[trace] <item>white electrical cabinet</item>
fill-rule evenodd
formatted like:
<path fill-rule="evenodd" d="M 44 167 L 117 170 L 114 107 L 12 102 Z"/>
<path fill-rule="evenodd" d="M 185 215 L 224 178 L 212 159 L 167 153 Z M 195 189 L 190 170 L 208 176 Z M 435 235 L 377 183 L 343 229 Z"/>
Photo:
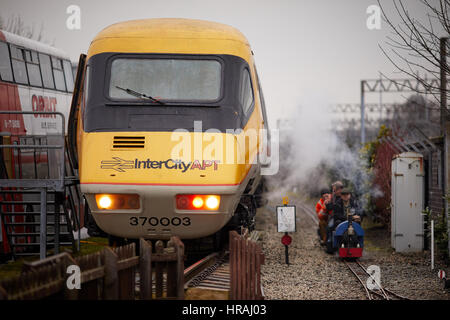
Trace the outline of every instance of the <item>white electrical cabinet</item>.
<path fill-rule="evenodd" d="M 391 189 L 392 195 L 391 199 L 392 203 L 391 210 L 391 246 L 398 252 L 417 252 L 423 250 L 423 238 L 424 234 L 423 213 L 422 215 L 424 200 L 424 164 L 422 155 L 414 152 L 404 152 L 393 157 L 392 164 L 392 180 Z"/>

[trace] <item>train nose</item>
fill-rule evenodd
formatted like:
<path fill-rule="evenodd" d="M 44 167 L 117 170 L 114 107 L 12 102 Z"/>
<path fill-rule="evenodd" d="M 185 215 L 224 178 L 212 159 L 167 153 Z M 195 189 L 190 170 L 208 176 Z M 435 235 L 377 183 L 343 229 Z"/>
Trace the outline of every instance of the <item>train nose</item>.
<path fill-rule="evenodd" d="M 92 184 L 83 186 L 92 214 L 98 225 L 105 232 L 119 237 L 134 238 L 164 239 L 176 235 L 183 239 L 199 238 L 211 235 L 221 229 L 231 218 L 238 200 L 235 195 L 237 187 L 195 186 L 129 185 L 125 187 L 121 185 L 98 185 Z"/>

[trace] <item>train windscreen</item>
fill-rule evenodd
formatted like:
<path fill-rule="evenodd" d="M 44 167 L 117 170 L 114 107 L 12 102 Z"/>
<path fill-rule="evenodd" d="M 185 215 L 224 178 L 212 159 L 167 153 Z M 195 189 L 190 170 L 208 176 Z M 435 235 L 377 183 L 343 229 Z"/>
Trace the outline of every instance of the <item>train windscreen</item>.
<path fill-rule="evenodd" d="M 221 130 L 243 128 L 251 115 L 254 105 L 254 95 L 242 95 L 243 80 L 245 80 L 245 91 L 254 87 L 250 77 L 244 79 L 243 74 L 249 70 L 249 65 L 242 57 L 230 55 L 127 53 L 105 52 L 91 56 L 87 62 L 87 69 L 85 82 L 83 124 L 85 132 L 102 131 L 171 131 L 181 128 L 194 131 L 194 121 L 202 121 L 202 130 L 215 129 Z"/>
<path fill-rule="evenodd" d="M 109 95 L 111 99 L 130 100 L 141 99 L 150 96 L 157 99 L 167 101 L 210 101 L 219 100 L 221 93 L 221 80 L 222 76 L 221 63 L 215 60 L 163 59 L 151 59 L 115 58 L 111 64 L 111 74 L 109 86 Z"/>

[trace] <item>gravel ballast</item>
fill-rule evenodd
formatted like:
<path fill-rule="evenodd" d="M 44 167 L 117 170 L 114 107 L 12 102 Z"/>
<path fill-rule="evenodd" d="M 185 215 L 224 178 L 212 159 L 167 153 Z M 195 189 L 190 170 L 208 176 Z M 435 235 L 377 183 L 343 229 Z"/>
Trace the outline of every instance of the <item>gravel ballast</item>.
<path fill-rule="evenodd" d="M 305 211 L 300 205 L 300 200 L 294 200 L 289 204 L 297 204 L 297 232 L 290 234 L 293 240 L 289 248 L 289 259 L 290 265 L 285 265 L 285 249 L 281 242 L 282 233 L 277 232 L 275 209 L 276 204 L 272 203 L 265 207 L 258 210 L 257 217 L 257 230 L 263 231 L 262 241 L 263 251 L 265 255 L 265 263 L 262 267 L 262 283 L 266 299 L 289 300 L 361 300 L 368 299 L 362 286 L 338 256 L 327 254 L 319 244 L 317 233 L 317 224 Z M 430 255 L 428 251 L 412 254 L 405 254 L 395 253 L 390 247 L 388 230 L 379 228 L 366 230 L 367 245 L 360 261 L 366 268 L 371 265 L 379 265 L 381 272 L 381 285 L 386 288 L 400 295 L 413 299 L 439 299 L 450 300 L 450 293 L 444 289 L 437 276 L 438 269 L 443 266 L 437 261 L 435 270 L 431 271 L 430 264 Z M 312 204 L 307 205 L 312 209 Z M 362 280 L 366 281 L 367 277 Z"/>

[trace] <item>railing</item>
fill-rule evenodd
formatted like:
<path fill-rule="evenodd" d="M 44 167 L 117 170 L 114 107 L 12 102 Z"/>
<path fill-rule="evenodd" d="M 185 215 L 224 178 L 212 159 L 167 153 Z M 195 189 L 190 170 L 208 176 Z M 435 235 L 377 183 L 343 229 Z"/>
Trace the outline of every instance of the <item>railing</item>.
<path fill-rule="evenodd" d="M 184 299 L 184 245 L 178 237 L 172 237 L 165 248 L 162 241 L 156 242 L 155 252 L 152 252 L 152 244 L 140 238 L 140 256 L 136 255 L 134 243 L 121 247 L 115 248 L 105 247 L 102 251 L 79 257 L 74 259 L 70 254 L 64 253 L 31 263 L 24 264 L 22 274 L 18 277 L 0 282 L 0 299 L 19 300 L 53 298 L 60 299 L 117 300 L 180 299 Z M 71 265 L 80 267 L 80 290 L 70 289 L 68 284 L 72 283 L 74 273 L 68 272 Z M 138 282 L 136 275 L 138 269 L 139 275 Z M 138 287 L 139 295 L 135 292 Z"/>
<path fill-rule="evenodd" d="M 47 144 L 44 145 L 38 144 L 33 140 L 34 144 L 0 144 L 0 152 L 4 149 L 19 150 L 46 150 L 61 150 L 58 154 L 58 176 L 55 178 L 50 178 L 50 172 L 48 178 L 37 179 L 36 162 L 35 165 L 35 179 L 23 179 L 15 177 L 12 179 L 0 179 L 0 188 L 6 191 L 6 187 L 16 191 L 28 189 L 37 189 L 40 193 L 40 206 L 39 249 L 40 259 L 46 258 L 47 242 L 47 194 L 53 190 L 63 195 L 66 190 L 69 194 L 67 202 L 71 210 L 72 216 L 72 221 L 79 234 L 77 242 L 77 249 L 79 249 L 80 230 L 79 213 L 75 205 L 72 193 L 72 186 L 77 183 L 76 177 L 67 177 L 65 168 L 66 162 L 65 158 L 66 154 L 65 137 L 65 118 L 63 113 L 59 112 L 37 111 L 0 111 L 0 115 L 33 115 L 37 117 L 38 115 L 59 116 L 61 122 L 60 131 L 54 134 L 59 137 L 59 141 L 55 145 Z M 59 251 L 59 207 L 63 203 L 55 203 L 55 209 L 58 213 L 55 217 L 55 248 L 57 254 Z M 1 135 L 18 135 L 12 133 L 2 132 Z M 20 155 L 19 158 L 19 170 L 22 170 L 20 163 Z M 46 165 L 50 168 L 50 162 Z M 63 210 L 67 210 L 66 205 Z M 25 138 L 30 136 L 23 135 Z M 47 162 L 49 160 L 47 155 Z M 12 234 L 14 229 L 12 228 Z"/>
<path fill-rule="evenodd" d="M 232 300 L 260 300 L 264 299 L 262 292 L 261 277 L 261 264 L 264 264 L 264 257 L 260 245 L 254 241 L 240 235 L 235 231 L 231 231 L 229 240 L 230 256 L 231 291 L 230 296 Z"/>
<path fill-rule="evenodd" d="M 59 145 L 0 145 L 0 149 L 6 148 L 17 149 L 61 149 L 59 166 L 60 165 L 59 179 L 0 179 L 0 187 L 7 187 L 30 188 L 51 188 L 57 191 L 63 191 L 65 184 L 65 117 L 61 112 L 19 111 L 0 111 L 0 115 L 4 114 L 19 115 L 37 115 L 41 114 L 48 115 L 57 115 L 61 117 L 62 124 L 61 127 L 61 144 Z"/>

